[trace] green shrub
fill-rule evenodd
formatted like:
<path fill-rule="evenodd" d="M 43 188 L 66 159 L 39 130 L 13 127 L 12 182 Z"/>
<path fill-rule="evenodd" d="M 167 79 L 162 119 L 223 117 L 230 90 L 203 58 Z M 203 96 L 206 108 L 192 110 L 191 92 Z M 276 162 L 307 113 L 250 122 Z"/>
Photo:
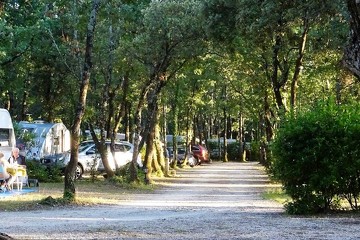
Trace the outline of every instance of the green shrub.
<path fill-rule="evenodd" d="M 358 209 L 357 203 L 360 191 L 360 156 L 358 147 L 360 146 L 360 133 L 359 104 L 343 105 L 337 105 L 331 102 L 325 102 L 317 105 L 310 111 L 287 117 L 279 129 L 275 140 L 272 145 L 273 158 L 270 167 L 270 173 L 283 184 L 285 192 L 292 198 L 292 202 L 287 204 L 286 206 L 289 213 L 313 213 L 330 210 L 336 207 L 338 202 L 338 198 L 341 197 L 347 200 L 353 209 Z"/>
<path fill-rule="evenodd" d="M 132 182 L 130 180 L 130 165 L 132 164 L 131 162 L 117 169 L 113 178 L 109 179 L 109 181 L 117 184 L 123 186 L 127 186 L 128 184 L 132 184 Z M 143 170 L 137 168 L 138 184 L 145 184 L 145 174 Z"/>
<path fill-rule="evenodd" d="M 222 153 L 218 152 L 219 148 L 219 145 L 217 141 L 216 142 L 214 141 L 210 141 L 208 142 L 207 143 L 207 148 L 210 155 L 210 158 L 213 159 L 220 159 L 221 156 L 220 155 Z M 216 151 L 217 154 L 220 154 L 218 155 L 213 155 L 214 151 Z M 221 149 L 223 149 L 223 146 L 221 146 Z"/>
<path fill-rule="evenodd" d="M 233 161 L 236 160 L 240 160 L 241 158 L 241 156 L 239 156 L 239 151 L 240 145 L 239 147 L 239 142 L 229 142 L 227 146 L 228 159 Z M 214 151 L 212 150 L 217 150 L 219 149 L 219 145 L 218 142 L 208 142 L 207 146 L 208 146 L 207 148 L 210 154 Z M 221 149 L 221 154 L 223 154 L 224 145 L 222 142 L 220 147 Z M 211 158 L 216 159 L 220 158 L 222 156 L 213 156 L 212 154 Z"/>
<path fill-rule="evenodd" d="M 260 141 L 255 141 L 251 142 L 250 148 L 248 152 L 251 155 L 247 157 L 250 159 L 248 160 L 253 161 L 259 161 L 260 159 Z"/>
<path fill-rule="evenodd" d="M 228 157 L 229 160 L 235 160 L 240 161 L 241 159 L 241 157 L 239 153 L 240 151 L 240 147 L 239 142 L 231 142 L 233 143 L 228 143 L 227 149 Z"/>
<path fill-rule="evenodd" d="M 37 179 L 41 182 L 61 182 L 62 180 L 62 175 L 61 170 L 59 167 L 53 166 L 47 166 L 42 164 L 37 160 L 27 160 L 26 162 L 28 178 L 32 178 Z"/>
<path fill-rule="evenodd" d="M 37 179 L 42 182 L 46 180 L 47 178 L 47 171 L 45 166 L 41 165 L 39 161 L 33 160 L 28 160 L 26 161 L 27 169 L 27 173 L 29 178 L 33 178 Z"/>

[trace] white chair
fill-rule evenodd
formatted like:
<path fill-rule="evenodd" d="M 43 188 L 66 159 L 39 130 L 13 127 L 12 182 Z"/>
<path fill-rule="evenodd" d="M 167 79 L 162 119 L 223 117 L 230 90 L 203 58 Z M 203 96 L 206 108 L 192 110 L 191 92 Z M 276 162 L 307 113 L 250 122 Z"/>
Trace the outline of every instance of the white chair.
<path fill-rule="evenodd" d="M 26 169 L 25 169 L 20 166 L 16 166 L 12 167 L 15 169 L 15 175 L 13 177 L 15 178 L 13 182 L 11 184 L 11 189 L 15 188 L 14 187 L 14 185 L 15 183 L 18 191 L 22 191 L 24 180 L 27 182 L 27 178 Z"/>
<path fill-rule="evenodd" d="M 14 177 L 15 179 L 12 184 L 11 188 L 14 189 L 14 185 L 15 183 L 18 191 L 20 190 L 21 192 L 23 184 L 22 183 L 22 176 L 21 176 L 18 174 L 17 173 Z"/>

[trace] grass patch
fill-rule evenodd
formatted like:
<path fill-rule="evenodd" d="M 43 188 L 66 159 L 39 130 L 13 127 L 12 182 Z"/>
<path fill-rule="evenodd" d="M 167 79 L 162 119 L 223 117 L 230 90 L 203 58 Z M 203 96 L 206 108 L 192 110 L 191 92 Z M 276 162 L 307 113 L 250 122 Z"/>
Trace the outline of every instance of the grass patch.
<path fill-rule="evenodd" d="M 263 198 L 270 200 L 272 200 L 283 204 L 291 200 L 291 198 L 286 194 L 284 192 L 281 188 L 274 188 L 267 191 L 268 192 L 263 193 Z"/>
<path fill-rule="evenodd" d="M 142 183 L 135 184 L 121 183 L 115 180 L 108 181 L 102 178 L 100 178 L 95 181 L 91 181 L 88 179 L 77 180 L 75 185 L 76 187 L 76 201 L 71 203 L 67 202 L 63 199 L 64 186 L 64 182 L 56 183 L 41 183 L 37 191 L 29 193 L 2 198 L 0 198 L 0 209 L 3 211 L 19 211 L 41 209 L 66 206 L 73 206 L 105 204 L 115 204 L 120 200 L 129 200 L 129 193 L 145 193 L 153 191 L 157 186 L 151 185 L 146 185 Z"/>

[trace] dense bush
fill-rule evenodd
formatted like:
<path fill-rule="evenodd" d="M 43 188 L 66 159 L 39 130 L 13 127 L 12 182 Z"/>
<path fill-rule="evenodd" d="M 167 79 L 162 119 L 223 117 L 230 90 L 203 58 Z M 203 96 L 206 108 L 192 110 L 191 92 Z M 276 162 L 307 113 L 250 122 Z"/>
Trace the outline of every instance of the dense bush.
<path fill-rule="evenodd" d="M 41 182 L 61 182 L 62 180 L 62 174 L 60 168 L 55 166 L 46 166 L 42 164 L 37 160 L 27 160 L 26 162 L 28 178 L 38 179 Z"/>
<path fill-rule="evenodd" d="M 239 142 L 234 142 L 232 143 L 228 143 L 227 149 L 228 157 L 229 160 L 238 161 L 240 161 L 241 157 L 240 152 L 240 147 Z"/>
<path fill-rule="evenodd" d="M 285 192 L 293 199 L 286 206 L 288 212 L 295 214 L 303 214 L 327 211 L 338 207 L 339 200 L 347 200 L 351 209 L 359 209 L 358 203 L 360 191 L 360 111 L 359 104 L 339 105 L 328 102 L 319 104 L 310 111 L 298 114 L 297 116 L 289 116 L 282 124 L 272 145 L 273 158 L 271 163 L 270 170 L 276 179 L 280 180 L 283 185 Z"/>
<path fill-rule="evenodd" d="M 251 161 L 259 161 L 260 159 L 260 141 L 255 141 L 251 142 L 251 145 L 246 148 L 248 150 L 247 153 L 250 156 L 247 156 L 248 160 Z"/>
<path fill-rule="evenodd" d="M 240 149 L 239 151 L 240 145 L 239 147 L 239 142 L 229 142 L 227 146 L 228 159 L 232 161 L 240 160 L 241 158 L 241 156 L 239 154 Z M 216 150 L 216 153 L 219 154 L 223 154 L 224 145 L 225 144 L 221 143 L 221 152 L 222 153 L 218 152 L 219 147 L 219 143 L 217 142 L 208 142 L 207 147 L 212 159 L 219 159 L 222 157 L 217 155 L 215 156 L 211 154 Z"/>

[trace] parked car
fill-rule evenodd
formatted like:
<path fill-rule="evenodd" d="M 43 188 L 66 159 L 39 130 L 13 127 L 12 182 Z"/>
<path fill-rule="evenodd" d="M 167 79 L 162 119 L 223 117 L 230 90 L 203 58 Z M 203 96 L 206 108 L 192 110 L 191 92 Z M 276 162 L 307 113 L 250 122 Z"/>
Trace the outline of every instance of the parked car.
<path fill-rule="evenodd" d="M 193 145 L 190 152 L 188 154 L 188 162 L 190 166 L 200 165 L 203 162 L 210 162 L 210 159 L 208 150 L 204 146 L 200 145 Z M 178 148 L 177 151 L 178 151 L 177 162 L 178 164 L 182 164 L 185 159 L 186 151 L 184 148 Z M 173 155 L 174 155 L 172 146 L 166 149 L 168 150 L 170 159 L 173 159 Z"/>
<path fill-rule="evenodd" d="M 100 153 L 98 152 L 94 142 L 91 140 L 82 142 L 79 146 L 78 164 L 76 169 L 75 178 L 81 178 L 84 172 L 90 172 L 92 169 L 101 172 L 105 172 L 104 166 L 101 160 Z M 123 166 L 132 161 L 133 153 L 133 144 L 125 141 L 121 141 L 115 142 L 114 157 L 111 152 L 110 147 L 111 141 L 106 141 L 106 143 L 108 154 L 108 159 L 110 166 L 113 170 Z M 70 153 L 58 159 L 56 163 L 63 168 L 69 163 L 70 159 Z M 48 164 L 54 163 L 54 159 L 44 158 L 41 162 Z M 143 167 L 140 154 L 138 156 L 137 163 L 139 167 Z"/>
<path fill-rule="evenodd" d="M 197 160 L 199 165 L 204 162 L 210 162 L 210 159 L 208 150 L 204 146 L 200 145 L 193 145 L 191 148 L 193 157 Z"/>
<path fill-rule="evenodd" d="M 198 160 L 191 154 L 189 154 L 188 157 L 188 163 L 190 167 L 193 167 L 199 164 Z"/>
<path fill-rule="evenodd" d="M 178 148 L 177 151 L 177 163 L 180 164 L 185 160 L 185 156 L 186 150 L 183 148 Z M 172 147 L 168 147 L 167 149 L 168 151 L 170 162 L 174 161 L 173 160 L 174 152 Z"/>

